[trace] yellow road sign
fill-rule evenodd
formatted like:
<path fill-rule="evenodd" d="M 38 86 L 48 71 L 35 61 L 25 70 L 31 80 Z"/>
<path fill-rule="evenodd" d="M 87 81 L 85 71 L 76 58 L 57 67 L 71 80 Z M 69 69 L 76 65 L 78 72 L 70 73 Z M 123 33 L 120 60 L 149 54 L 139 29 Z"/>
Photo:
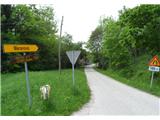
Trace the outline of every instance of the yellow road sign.
<path fill-rule="evenodd" d="M 160 66 L 160 62 L 157 55 L 155 56 L 151 59 L 151 60 L 149 64 L 149 66 Z"/>
<path fill-rule="evenodd" d="M 4 44 L 3 49 L 4 47 L 4 51 L 5 53 L 16 52 L 36 52 L 38 50 L 38 46 L 34 44 Z"/>

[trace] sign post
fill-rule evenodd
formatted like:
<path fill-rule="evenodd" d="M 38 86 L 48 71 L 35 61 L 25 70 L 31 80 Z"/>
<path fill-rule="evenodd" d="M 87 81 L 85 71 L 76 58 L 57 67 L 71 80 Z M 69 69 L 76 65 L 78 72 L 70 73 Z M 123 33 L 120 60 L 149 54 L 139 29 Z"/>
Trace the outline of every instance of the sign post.
<path fill-rule="evenodd" d="M 158 66 L 160 66 L 160 62 L 158 58 L 158 56 L 154 56 L 151 60 L 149 64 L 149 71 L 152 71 L 151 80 L 150 85 L 150 89 L 152 86 L 154 78 L 154 74 L 155 72 L 159 72 L 160 71 L 160 67 Z"/>
<path fill-rule="evenodd" d="M 9 63 L 13 64 L 20 63 L 28 62 L 33 61 L 38 59 L 39 57 L 36 55 L 31 54 L 31 55 L 17 56 L 11 58 Z"/>
<path fill-rule="evenodd" d="M 30 57 L 30 59 L 26 59 L 26 52 L 36 52 L 38 50 L 38 46 L 33 44 L 6 44 L 2 47 L 4 48 L 4 53 L 10 53 L 19 52 L 23 52 L 24 57 L 19 57 L 22 59 L 20 60 L 16 59 L 18 60 L 14 62 L 19 63 L 24 62 L 26 77 L 26 83 L 28 97 L 29 107 L 30 109 L 32 104 L 30 89 L 29 79 L 28 70 L 27 62 L 30 61 L 31 61 L 35 58 Z"/>
<path fill-rule="evenodd" d="M 72 64 L 72 75 L 73 87 L 75 90 L 75 85 L 74 72 L 74 64 Z M 72 52 L 72 59 L 75 59 L 73 58 L 74 56 L 74 52 Z"/>
<path fill-rule="evenodd" d="M 154 71 L 152 71 L 151 81 L 150 84 L 150 88 L 151 88 L 153 83 Z"/>
<path fill-rule="evenodd" d="M 38 50 L 38 46 L 37 45 L 29 44 L 4 44 L 3 48 L 4 46 L 4 52 L 7 53 L 21 52 L 36 52 Z"/>
<path fill-rule="evenodd" d="M 75 91 L 75 84 L 74 71 L 74 66 L 79 56 L 81 51 L 67 51 L 66 53 L 72 65 L 72 76 L 73 88 Z"/>
<path fill-rule="evenodd" d="M 28 97 L 29 104 L 29 108 L 31 108 L 32 103 L 30 91 L 30 87 L 29 80 L 28 69 L 27 62 L 24 62 L 25 67 L 26 79 L 26 84 Z M 26 54 L 27 53 L 24 53 L 24 57 Z"/>

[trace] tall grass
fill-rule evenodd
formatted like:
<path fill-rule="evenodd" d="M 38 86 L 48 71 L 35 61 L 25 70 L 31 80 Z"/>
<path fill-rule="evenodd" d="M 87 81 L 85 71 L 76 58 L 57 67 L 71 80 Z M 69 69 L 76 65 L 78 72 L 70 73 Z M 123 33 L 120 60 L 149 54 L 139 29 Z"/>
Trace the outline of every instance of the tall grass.
<path fill-rule="evenodd" d="M 78 69 L 80 70 L 75 70 L 75 75 L 76 87 L 75 92 L 73 92 L 72 79 L 72 70 L 63 70 L 61 74 L 60 80 L 59 77 L 58 71 L 47 71 L 33 72 L 29 72 L 30 85 L 31 89 L 32 101 L 32 105 L 31 109 L 29 109 L 28 102 L 28 98 L 27 94 L 25 77 L 25 73 L 7 74 L 2 74 L 2 80 L 1 82 L 2 92 L 1 109 L 2 115 L 33 115 L 43 115 L 41 116 L 48 115 L 52 116 L 55 115 L 69 115 L 74 111 L 76 111 L 81 108 L 83 104 L 87 103 L 90 97 L 90 93 L 89 88 L 87 84 L 86 77 L 83 69 Z M 45 101 L 41 99 L 40 94 L 40 86 L 44 85 L 48 83 L 51 87 L 51 94 L 49 100 Z"/>
<path fill-rule="evenodd" d="M 151 71 L 148 70 L 149 65 L 148 67 L 149 56 L 147 55 L 145 55 L 138 58 L 136 64 L 135 64 L 129 67 L 131 68 L 126 68 L 118 70 L 109 69 L 105 70 L 99 69 L 96 68 L 96 70 L 117 80 L 130 86 L 134 87 L 138 89 L 149 93 L 158 96 L 160 96 L 160 71 L 159 73 L 155 73 L 154 78 L 153 84 L 151 88 L 150 87 L 151 75 Z"/>

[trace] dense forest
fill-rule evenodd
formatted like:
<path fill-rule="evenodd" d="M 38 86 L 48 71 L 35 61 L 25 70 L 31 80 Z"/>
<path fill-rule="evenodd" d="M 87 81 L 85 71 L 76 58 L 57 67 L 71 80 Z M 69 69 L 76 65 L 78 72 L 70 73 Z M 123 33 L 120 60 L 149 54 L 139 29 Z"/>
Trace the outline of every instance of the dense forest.
<path fill-rule="evenodd" d="M 54 16 L 54 12 L 53 8 L 49 6 L 27 5 L 1 5 L 1 48 L 2 66 L 1 68 L 3 73 L 7 72 L 11 72 L 24 71 L 24 67 L 23 63 L 15 64 L 10 64 L 10 60 L 14 57 L 17 56 L 21 56 L 24 54 L 20 53 L 3 53 L 3 45 L 6 44 L 34 44 L 38 45 L 39 49 L 38 52 L 34 53 L 26 53 L 29 54 L 35 54 L 39 56 L 39 59 L 35 61 L 29 62 L 28 62 L 30 71 L 31 70 L 43 70 L 58 69 L 58 43 L 60 39 L 59 36 L 57 23 Z M 65 68 L 70 67 L 70 63 L 68 57 L 67 59 L 66 51 L 71 50 L 81 50 L 81 56 L 80 54 L 78 65 L 83 64 L 86 58 L 86 51 L 82 48 L 83 44 L 83 42 L 73 43 L 73 41 L 72 37 L 69 33 L 65 33 L 61 38 L 61 50 L 62 68 Z"/>
<path fill-rule="evenodd" d="M 141 56 L 146 55 L 148 56 L 148 62 L 154 55 L 158 55 L 160 50 L 160 6 L 158 5 L 141 5 L 131 9 L 128 9 L 124 7 L 123 10 L 119 11 L 119 17 L 116 21 L 111 17 L 104 18 L 100 20 L 100 24 L 97 27 L 92 33 L 88 42 L 88 47 L 90 50 L 93 56 L 93 61 L 97 63 L 100 68 L 104 68 L 105 69 L 109 68 L 116 69 L 121 69 L 128 68 L 126 72 L 131 73 L 132 71 L 132 66 L 138 62 L 138 58 Z M 147 62 L 146 65 L 148 64 Z"/>
<path fill-rule="evenodd" d="M 143 62 L 143 67 L 146 66 L 145 69 L 148 69 L 148 63 L 154 55 L 159 55 L 160 45 L 160 5 L 142 5 L 132 8 L 128 8 L 124 7 L 120 12 L 119 10 L 119 16 L 116 20 L 111 17 L 104 17 L 100 19 L 100 21 L 95 30 L 93 30 L 87 43 L 88 52 L 82 48 L 84 42 L 73 43 L 72 35 L 66 33 L 61 37 L 62 45 L 61 53 L 62 59 L 62 68 L 66 68 L 70 66 L 70 62 L 66 55 L 66 50 L 81 50 L 81 55 L 79 61 L 79 65 L 86 62 L 88 58 L 98 65 L 99 68 L 116 70 L 121 72 L 126 76 L 130 77 L 134 74 L 136 70 L 135 65 L 139 65 Z M 58 69 L 58 43 L 60 39 L 59 36 L 57 23 L 54 16 L 54 9 L 48 6 L 24 5 L 1 5 L 1 49 L 3 48 L 3 44 L 7 43 L 14 44 L 21 44 L 25 43 L 30 44 L 37 44 L 39 48 L 38 52 L 34 53 L 27 53 L 30 54 L 36 54 L 40 57 L 37 61 L 29 62 L 29 70 L 43 70 Z M 2 72 L 10 72 L 23 71 L 24 66 L 23 63 L 17 64 L 10 64 L 9 62 L 11 58 L 18 55 L 22 55 L 22 53 L 3 53 L 3 49 L 1 55 L 2 59 Z"/>
<path fill-rule="evenodd" d="M 124 7 L 120 12 L 119 10 L 119 16 L 117 20 L 116 20 L 111 17 L 101 17 L 100 21 L 95 30 L 93 30 L 88 41 L 87 46 L 90 51 L 90 55 L 92 59 L 96 64 L 99 69 L 97 70 L 120 81 L 132 86 L 159 96 L 160 94 L 160 72 L 154 72 L 154 84 L 152 88 L 153 89 L 149 89 L 150 81 L 152 72 L 148 70 L 149 68 L 149 63 L 152 58 L 156 55 L 160 58 L 160 5 L 147 5 L 143 5 L 137 6 L 133 8 L 128 8 Z"/>

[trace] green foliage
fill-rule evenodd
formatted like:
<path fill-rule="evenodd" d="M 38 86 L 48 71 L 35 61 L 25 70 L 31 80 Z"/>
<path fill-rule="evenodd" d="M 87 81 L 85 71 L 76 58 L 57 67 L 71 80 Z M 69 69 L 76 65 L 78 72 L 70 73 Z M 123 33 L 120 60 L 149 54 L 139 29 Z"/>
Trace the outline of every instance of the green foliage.
<path fill-rule="evenodd" d="M 158 5 L 141 5 L 131 9 L 126 9 L 122 10 L 120 14 L 119 21 L 122 27 L 127 26 L 135 30 L 132 32 L 132 36 L 136 39 L 136 54 L 140 55 L 145 53 L 146 52 L 151 53 L 149 54 L 154 54 L 153 51 L 158 51 L 159 48 L 160 50 L 159 44 L 160 46 L 159 40 L 160 42 L 159 35 L 159 22 L 160 10 L 160 6 Z"/>
<path fill-rule="evenodd" d="M 4 27 L 2 30 L 2 48 L 3 44 L 31 44 L 37 44 L 40 50 L 35 54 L 38 54 L 40 59 L 41 60 L 36 63 L 37 62 L 31 62 L 31 66 L 29 66 L 31 70 L 39 70 L 55 68 L 55 65 L 53 65 L 54 60 L 53 59 L 55 56 L 53 52 L 57 48 L 55 48 L 57 40 L 56 39 L 56 25 L 54 20 L 54 16 L 53 9 L 50 7 L 41 7 L 38 9 L 33 5 L 28 6 L 26 5 L 2 5 L 1 7 L 2 11 L 1 16 L 7 17 L 7 19 L 2 20 L 2 26 Z M 21 71 L 21 69 L 16 69 L 16 66 L 20 67 L 18 68 L 23 68 L 24 64 L 18 64 L 12 65 L 14 64 L 7 64 L 10 58 L 17 55 L 23 55 L 19 53 L 14 53 L 8 54 L 10 53 L 3 53 L 3 50 L 2 52 L 2 72 L 10 72 Z M 45 62 L 45 58 L 49 58 L 48 61 Z M 7 10 L 7 11 L 4 10 L 8 9 Z M 49 63 L 53 62 L 52 63 L 52 64 Z"/>
<path fill-rule="evenodd" d="M 65 35 L 61 38 L 62 40 L 62 47 L 61 45 L 62 49 L 61 49 L 62 51 L 61 52 L 62 56 L 61 54 L 62 64 L 63 66 L 61 67 L 71 67 L 70 61 L 69 60 L 66 54 L 66 51 L 76 50 L 80 50 L 81 52 L 79 57 L 78 58 L 76 65 L 76 67 L 84 66 L 84 63 L 88 60 L 86 56 L 87 56 L 87 53 L 85 49 L 83 49 L 83 45 L 86 43 L 80 42 L 74 43 L 72 42 L 73 40 L 71 35 L 67 33 L 65 33 Z"/>
<path fill-rule="evenodd" d="M 61 80 L 59 80 L 59 72 L 57 71 L 45 71 L 33 72 L 29 72 L 30 85 L 31 89 L 32 101 L 32 106 L 29 110 L 27 92 L 26 87 L 25 74 L 24 72 L 13 74 L 9 73 L 5 74 L 2 74 L 2 84 L 1 82 L 2 90 L 1 105 L 2 115 L 26 115 L 35 116 L 39 115 L 43 116 L 43 115 L 47 116 L 62 115 L 69 115 L 75 111 L 79 110 L 82 106 L 83 104 L 87 103 L 90 97 L 90 93 L 89 88 L 87 84 L 86 77 L 83 69 L 78 69 L 80 70 L 75 70 L 75 83 L 76 91 L 74 95 L 73 93 L 72 78 L 72 70 L 63 70 L 61 74 Z M 45 101 L 41 99 L 40 90 L 40 86 L 44 85 L 48 83 L 51 87 L 51 92 L 49 100 Z"/>
<path fill-rule="evenodd" d="M 90 38 L 88 42 L 87 47 L 88 48 L 92 51 L 92 53 L 94 56 L 93 60 L 95 61 L 93 62 L 98 62 L 100 58 L 99 53 L 101 49 L 102 43 L 102 27 L 100 26 L 98 26 L 91 34 Z"/>
<path fill-rule="evenodd" d="M 160 13 L 160 6 L 158 5 L 141 5 L 131 9 L 126 9 L 124 6 L 124 9 L 120 11 L 119 18 L 117 21 L 111 18 L 104 18 L 103 20 L 103 24 L 99 26 L 92 32 L 89 40 L 88 43 L 91 47 L 89 47 L 92 53 L 96 52 L 95 51 L 94 48 L 100 48 L 99 51 L 97 50 L 96 54 L 93 54 L 93 57 L 98 59 L 95 62 L 99 63 L 99 67 L 104 68 L 126 69 L 131 68 L 132 63 L 133 64 L 137 62 L 138 57 L 144 54 L 149 54 L 153 56 L 157 54 L 159 52 L 160 48 L 160 21 L 159 23 L 160 19 L 159 17 Z M 102 38 L 98 45 L 93 43 L 98 41 L 93 37 L 96 36 L 102 36 Z M 103 31 L 103 35 L 101 32 L 97 32 L 98 27 L 99 28 Z M 102 64 L 102 63 L 106 63 L 107 64 Z M 94 49 L 92 49 L 93 46 Z M 101 45 L 100 47 L 98 46 Z"/>
<path fill-rule="evenodd" d="M 103 36 L 100 44 L 102 45 L 100 50 L 97 54 L 101 57 L 96 62 L 98 63 L 99 67 L 108 70 L 102 72 L 132 86 L 148 92 L 155 95 L 160 96 L 160 87 L 159 79 L 160 74 L 156 72 L 155 78 L 155 82 L 153 88 L 149 89 L 151 73 L 148 69 L 148 63 L 153 56 L 159 54 L 160 46 L 160 9 L 160 5 L 141 5 L 134 8 L 130 9 L 125 8 L 121 10 L 119 15 L 119 19 L 115 20 L 111 18 L 104 18 L 102 26 L 103 32 Z M 97 33 L 96 36 L 101 35 L 101 33 Z M 88 44 L 92 43 L 89 39 Z M 93 57 L 98 57 L 93 54 L 92 53 Z M 90 49 L 92 52 L 94 50 Z M 93 33 L 90 35 L 93 36 Z"/>
<path fill-rule="evenodd" d="M 104 26 L 105 34 L 104 32 L 103 41 L 104 39 L 102 50 L 103 54 L 108 58 L 108 67 L 117 69 L 118 68 L 123 68 L 129 65 L 130 63 L 130 57 L 129 50 L 126 48 L 129 47 L 128 42 L 128 41 L 130 37 L 126 38 L 126 37 L 129 33 L 127 28 L 122 29 L 118 23 L 112 19 L 106 19 Z M 126 59 L 128 60 L 126 64 Z M 127 39 L 122 39 L 125 38 Z"/>
<path fill-rule="evenodd" d="M 59 42 L 58 42 L 60 39 L 57 34 L 57 29 L 56 22 L 54 19 L 54 11 L 52 7 L 47 6 L 25 5 L 3 5 L 2 4 L 1 9 L 2 10 L 1 15 L 3 19 L 1 19 L 2 27 L 2 41 L 1 48 L 2 48 L 4 44 L 34 44 L 38 45 L 39 49 L 36 53 L 39 57 L 38 61 L 29 62 L 29 69 L 32 70 L 44 70 L 57 69 L 58 67 L 58 46 Z M 84 49 L 82 49 L 81 43 L 73 43 L 73 40 L 71 35 L 66 33 L 61 39 L 62 43 L 61 44 L 62 68 L 70 67 L 70 63 L 68 57 L 67 59 L 66 51 L 71 50 L 80 50 L 84 51 Z M 21 64 L 9 64 L 10 59 L 15 56 L 20 55 L 22 55 L 22 53 L 3 53 L 3 49 L 2 52 L 2 72 L 11 72 L 22 71 L 25 65 Z M 85 56 L 86 52 L 82 52 L 81 57 L 82 55 L 81 59 L 85 58 Z M 32 53 L 26 53 L 29 54 L 34 54 Z"/>
<path fill-rule="evenodd" d="M 143 28 L 144 26 L 145 25 L 151 21 L 152 21 L 153 18 L 159 17 L 160 13 L 160 10 L 159 5 L 154 5 L 145 4 L 138 6 L 132 9 L 128 9 L 124 8 L 125 9 L 121 10 L 120 14 L 119 19 L 122 25 L 126 26 L 127 25 L 131 26 L 132 27 L 136 27 Z"/>
<path fill-rule="evenodd" d="M 144 42 L 145 46 L 147 43 L 147 51 L 151 51 L 151 52 L 153 55 L 158 53 L 160 49 L 160 36 L 159 32 L 160 34 L 160 28 L 159 30 L 160 26 L 160 17 L 156 17 L 158 18 L 155 18 L 149 23 L 144 27 L 144 34 L 145 44 Z"/>
<path fill-rule="evenodd" d="M 148 62 L 151 58 L 152 57 L 148 55 L 144 55 L 140 57 L 139 57 L 136 64 L 134 64 L 131 66 L 132 70 L 131 72 L 129 69 L 114 70 L 112 69 L 105 70 L 99 69 L 95 69 L 98 71 L 106 75 L 113 77 L 114 79 L 119 81 L 128 85 L 136 88 L 149 93 L 158 96 L 160 96 L 160 73 L 155 73 L 152 88 L 150 88 L 151 73 L 148 69 Z"/>

